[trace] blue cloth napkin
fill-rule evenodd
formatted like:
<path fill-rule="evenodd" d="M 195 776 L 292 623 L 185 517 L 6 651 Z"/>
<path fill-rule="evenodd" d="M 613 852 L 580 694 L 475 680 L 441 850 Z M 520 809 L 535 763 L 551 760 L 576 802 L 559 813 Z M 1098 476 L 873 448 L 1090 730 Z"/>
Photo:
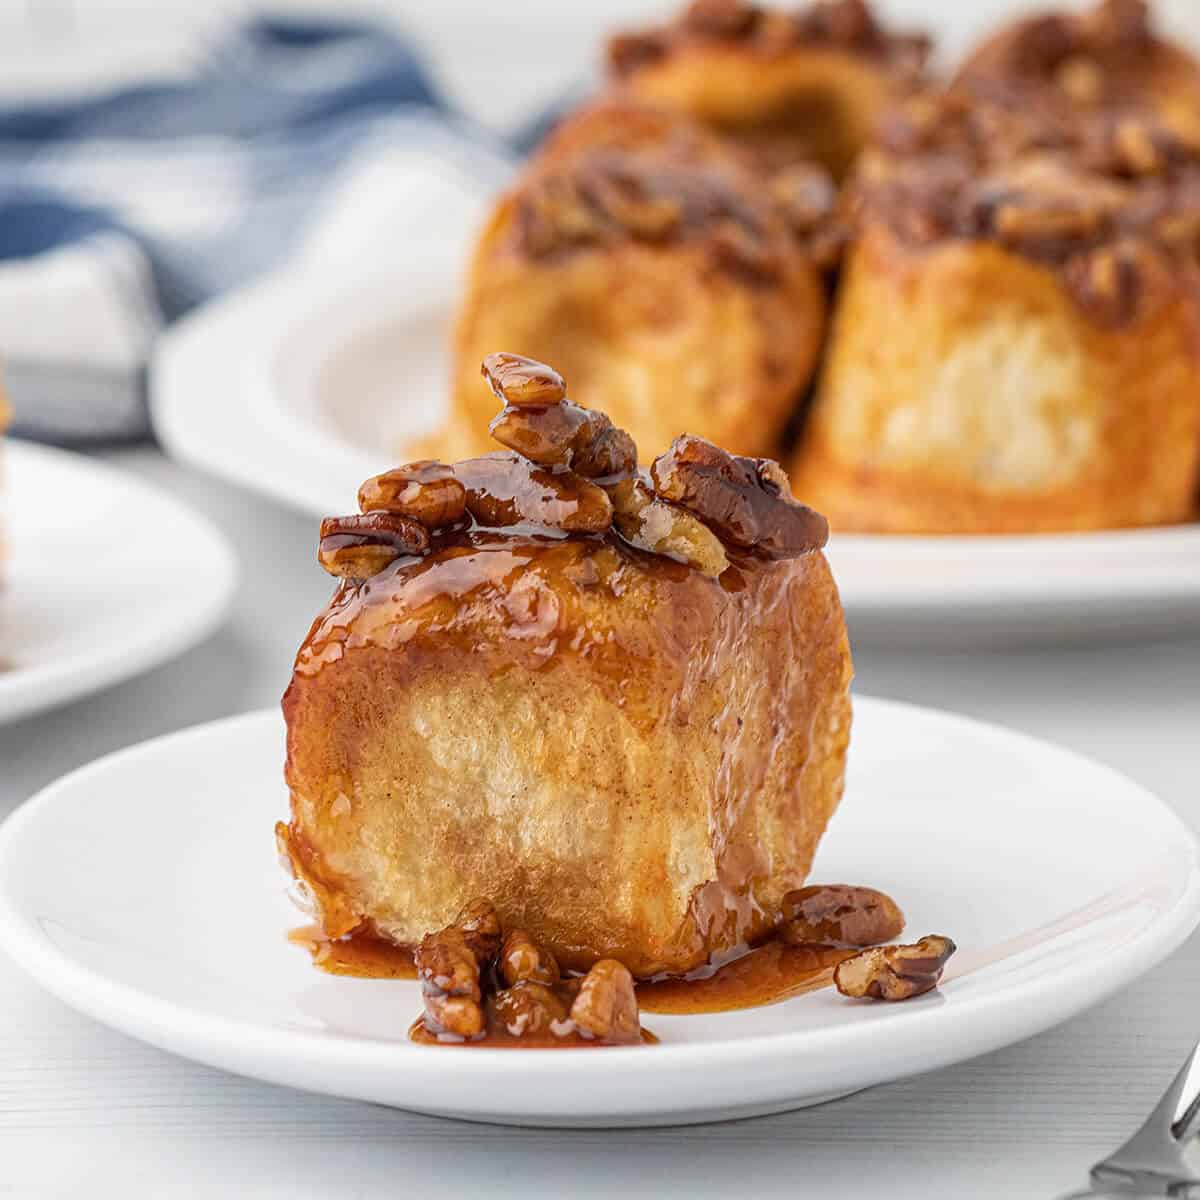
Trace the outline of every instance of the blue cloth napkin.
<path fill-rule="evenodd" d="M 323 198 L 370 146 L 415 146 L 468 168 L 487 191 L 502 181 L 513 152 L 451 109 L 437 93 L 420 61 L 404 41 L 378 26 L 359 21 L 254 19 L 212 45 L 186 77 L 64 103 L 0 110 L 0 355 L 15 415 L 14 432 L 59 441 L 142 436 L 148 431 L 145 398 L 147 357 L 157 332 L 196 305 L 281 263 L 309 232 Z"/>

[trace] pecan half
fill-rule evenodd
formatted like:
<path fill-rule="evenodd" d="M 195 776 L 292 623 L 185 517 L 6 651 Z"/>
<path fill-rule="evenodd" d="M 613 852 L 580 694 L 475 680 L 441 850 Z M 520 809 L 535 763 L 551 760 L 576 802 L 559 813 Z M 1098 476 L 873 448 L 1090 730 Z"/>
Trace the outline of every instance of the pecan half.
<path fill-rule="evenodd" d="M 517 407 L 542 407 L 556 405 L 566 397 L 565 382 L 556 370 L 544 363 L 524 356 L 505 352 L 489 354 L 481 363 L 481 371 L 496 397 L 506 405 Z"/>
<path fill-rule="evenodd" d="M 1145 0 L 1104 0 L 1083 18 L 1083 29 L 1090 42 L 1096 49 L 1132 52 L 1146 45 L 1152 38 L 1149 9 Z"/>
<path fill-rule="evenodd" d="M 404 516 L 387 512 L 371 512 L 366 514 L 327 518 L 321 523 L 318 562 L 331 575 L 354 580 L 366 579 L 382 570 L 403 555 L 418 555 L 427 552 L 430 544 L 428 532 L 420 523 Z"/>
<path fill-rule="evenodd" d="M 519 524 L 536 524 L 571 532 L 604 532 L 612 525 L 612 504 L 604 489 L 570 470 L 551 470 L 536 467 L 519 454 L 497 453 L 457 463 L 454 473 L 466 488 L 466 508 L 479 523 L 486 526 L 503 527 Z"/>
<path fill-rule="evenodd" d="M 726 542 L 774 558 L 792 558 L 825 545 L 829 530 L 825 518 L 792 498 L 787 476 L 775 461 L 734 456 L 702 438 L 687 435 L 677 438 L 667 453 L 654 460 L 651 473 L 657 495 L 685 506 L 713 529 Z"/>
<path fill-rule="evenodd" d="M 637 467 L 637 447 L 628 433 L 616 427 L 606 415 L 565 401 L 546 407 L 507 407 L 489 424 L 489 431 L 496 440 L 534 462 L 546 466 L 555 465 L 570 466 L 577 474 L 592 478 L 605 477 L 628 473 Z"/>
<path fill-rule="evenodd" d="M 451 926 L 438 932 L 425 936 L 416 951 L 415 962 L 425 1005 L 425 1024 L 434 1034 L 446 1034 L 469 1040 L 481 1037 L 486 1026 L 482 1002 L 480 962 L 462 930 Z"/>
<path fill-rule="evenodd" d="M 1083 55 L 1072 55 L 1063 61 L 1058 67 L 1055 73 L 1055 82 L 1062 93 L 1073 103 L 1085 107 L 1096 105 L 1102 100 L 1104 92 L 1104 78 L 1102 70 L 1094 59 Z"/>
<path fill-rule="evenodd" d="M 545 1035 L 553 1032 L 556 1025 L 567 1028 L 568 1012 L 567 1004 L 546 985 L 532 980 L 524 980 L 496 993 L 494 1004 L 495 1015 L 511 1037 Z"/>
<path fill-rule="evenodd" d="M 885 894 L 870 888 L 845 885 L 808 886 L 786 894 L 782 904 L 782 920 L 776 932 L 780 939 L 790 944 L 813 943 L 842 946 L 873 946 L 897 938 L 904 929 L 904 915 L 893 900 Z"/>
<path fill-rule="evenodd" d="M 682 15 L 682 25 L 688 30 L 707 36 L 723 38 L 739 37 L 749 32 L 757 22 L 760 12 L 754 5 L 741 0 L 693 0 Z"/>
<path fill-rule="evenodd" d="M 464 517 L 466 504 L 465 488 L 455 476 L 452 467 L 433 460 L 421 460 L 392 470 L 367 480 L 357 493 L 361 512 L 389 512 L 416 520 L 427 529 L 435 530 L 455 523 Z"/>
<path fill-rule="evenodd" d="M 583 980 L 570 1010 L 570 1017 L 583 1036 L 610 1042 L 636 1042 L 640 1040 L 640 1024 L 633 978 L 627 968 L 617 960 L 605 959 L 594 964 Z"/>
<path fill-rule="evenodd" d="M 1064 278 L 1068 288 L 1084 310 L 1101 324 L 1114 327 L 1126 324 L 1136 316 L 1143 287 L 1142 272 L 1139 268 L 1140 248 L 1132 244 L 1117 243 L 1073 256 L 1064 266 Z"/>
<path fill-rule="evenodd" d="M 560 977 L 559 965 L 553 955 L 534 941 L 526 931 L 518 929 L 511 931 L 505 939 L 499 955 L 499 968 L 502 978 L 510 987 L 524 981 L 547 985 L 557 983 Z"/>
<path fill-rule="evenodd" d="M 838 991 L 849 997 L 897 1001 L 908 999 L 931 991 L 938 985 L 947 962 L 957 947 L 952 940 L 941 935 L 928 935 L 915 944 L 877 947 L 866 950 L 843 962 L 836 968 L 834 979 Z"/>
<path fill-rule="evenodd" d="M 628 478 L 608 489 L 613 503 L 614 523 L 623 538 L 635 547 L 685 563 L 711 577 L 719 576 L 729 565 L 725 549 L 719 538 L 698 518 L 679 506 L 657 498 L 649 486 L 640 479 Z"/>

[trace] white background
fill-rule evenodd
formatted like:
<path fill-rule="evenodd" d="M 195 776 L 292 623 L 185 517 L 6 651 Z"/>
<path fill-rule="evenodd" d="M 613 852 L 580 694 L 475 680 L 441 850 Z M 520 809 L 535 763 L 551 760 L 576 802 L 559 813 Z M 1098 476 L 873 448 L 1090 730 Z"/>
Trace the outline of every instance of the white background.
<path fill-rule="evenodd" d="M 1049 1196 L 1082 1182 L 1087 1165 L 1113 1148 L 1143 1118 L 1200 1031 L 1200 938 L 1171 961 L 1090 1015 L 1023 1045 L 965 1065 L 805 1112 L 715 1127 L 637 1132 L 508 1131 L 448 1122 L 283 1091 L 184 1063 L 95 1025 L 54 1002 L 0 959 L 0 1197 L 359 1197 L 673 1194 L 904 1198 Z M 56 776 L 103 753 L 191 723 L 278 702 L 296 644 L 330 589 L 314 561 L 314 522 L 170 464 L 154 450 L 109 452 L 104 457 L 169 487 L 215 518 L 234 540 L 245 579 L 230 624 L 207 644 L 148 676 L 55 713 L 0 730 L 0 817 Z M 857 649 L 861 690 L 951 708 L 1052 738 L 1110 763 L 1161 794 L 1200 831 L 1200 639 L 981 654 Z M 587 71 L 601 28 L 668 5 L 550 3 L 475 4 L 431 1 L 388 5 L 430 49 L 442 77 L 475 112 L 508 125 Z M 79 0 L 75 4 L 0 1 L 0 92 L 73 85 L 149 66 L 163 70 L 197 52 L 198 38 L 230 5 Z M 936 23 L 956 35 L 1001 3 L 909 3 L 888 5 L 893 13 L 936 12 Z M 1200 30 L 1200 4 L 1177 0 L 1162 8 Z"/>

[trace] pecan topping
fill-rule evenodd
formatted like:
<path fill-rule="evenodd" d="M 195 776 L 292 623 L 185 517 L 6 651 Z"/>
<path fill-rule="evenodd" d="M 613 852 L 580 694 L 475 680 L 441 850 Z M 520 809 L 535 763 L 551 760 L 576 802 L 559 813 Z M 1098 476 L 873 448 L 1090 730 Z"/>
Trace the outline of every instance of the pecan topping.
<path fill-rule="evenodd" d="M 1101 68 L 1092 58 L 1080 55 L 1067 57 L 1058 67 L 1055 74 L 1055 80 L 1059 88 L 1069 100 L 1078 105 L 1086 107 L 1094 106 L 1102 100 L 1104 92 L 1104 80 Z"/>
<path fill-rule="evenodd" d="M 577 474 L 593 478 L 625 474 L 636 467 L 637 447 L 628 433 L 614 426 L 608 416 L 565 401 L 546 407 L 506 407 L 488 426 L 493 438 L 538 464 L 570 466 Z"/>
<path fill-rule="evenodd" d="M 568 161 L 556 162 L 530 175 L 517 198 L 516 237 L 521 250 L 532 257 L 547 257 L 579 247 L 630 239 L 655 244 L 686 237 L 708 241 L 719 265 L 740 272 L 753 281 L 772 281 L 779 275 L 768 215 L 757 198 L 748 195 L 748 183 L 723 159 L 711 163 L 711 146 L 701 155 L 702 142 L 684 154 L 661 149 L 653 156 L 628 148 L 595 148 Z"/>
<path fill-rule="evenodd" d="M 505 405 L 516 407 L 540 407 L 557 405 L 566 397 L 566 387 L 561 375 L 547 364 L 519 355 L 503 352 L 488 355 L 481 365 L 481 371 L 496 397 Z"/>
<path fill-rule="evenodd" d="M 1152 39 L 1149 8 L 1145 0 L 1103 0 L 1082 21 L 1082 31 L 1096 48 L 1117 51 L 1135 51 L 1145 46 Z"/>
<path fill-rule="evenodd" d="M 424 1014 L 409 1035 L 417 1040 L 445 1042 L 540 1037 L 543 1044 L 569 1044 L 580 1039 L 612 1043 L 640 1042 L 641 1030 L 633 978 L 625 967 L 614 960 L 601 961 L 583 978 L 562 978 L 555 956 L 518 928 L 504 935 L 496 910 L 487 899 L 476 899 L 464 907 L 450 926 L 423 938 L 414 956 L 424 1002 Z"/>
<path fill-rule="evenodd" d="M 813 943 L 841 946 L 873 946 L 897 938 L 905 928 L 903 914 L 893 900 L 885 894 L 869 888 L 844 885 L 808 886 L 787 894 L 782 905 L 783 919 L 777 931 L 779 938 L 790 944 Z"/>
<path fill-rule="evenodd" d="M 930 935 L 911 945 L 885 946 L 868 949 L 841 963 L 836 969 L 834 978 L 838 991 L 849 997 L 898 1001 L 908 999 L 931 991 L 938 985 L 947 962 L 956 949 L 954 942 L 944 936 Z"/>
<path fill-rule="evenodd" d="M 583 980 L 570 1011 L 570 1018 L 583 1035 L 612 1042 L 636 1042 L 640 1040 L 638 1008 L 632 975 L 620 962 L 612 959 L 605 959 L 594 964 Z"/>
<path fill-rule="evenodd" d="M 649 486 L 640 479 L 628 478 L 609 489 L 614 511 L 614 524 L 626 541 L 638 548 L 681 561 L 712 577 L 719 576 L 729 565 L 725 550 L 719 538 L 698 518 L 679 506 L 657 498 Z"/>
<path fill-rule="evenodd" d="M 825 170 L 812 164 L 795 164 L 775 172 L 770 179 L 771 192 L 785 218 L 816 266 L 823 270 L 834 267 L 841 258 L 849 233 L 836 218 L 838 193 L 831 178 Z"/>
<path fill-rule="evenodd" d="M 421 460 L 368 479 L 361 487 L 357 496 L 362 513 L 389 512 L 417 521 L 427 529 L 434 530 L 454 524 L 464 517 L 466 505 L 466 494 L 462 483 L 455 478 L 453 468 L 437 461 Z"/>
<path fill-rule="evenodd" d="M 531 980 L 524 980 L 496 993 L 494 1004 L 496 1017 L 508 1034 L 515 1037 L 552 1035 L 555 1026 L 564 1024 L 568 1019 L 568 1005 L 547 985 Z"/>
<path fill-rule="evenodd" d="M 407 517 L 387 512 L 371 512 L 366 514 L 324 519 L 321 525 L 318 560 L 326 571 L 338 577 L 357 580 L 366 579 L 382 570 L 402 556 L 424 554 L 429 548 L 429 535 L 421 524 Z"/>
<path fill-rule="evenodd" d="M 569 532 L 602 533 L 612 524 L 612 504 L 602 488 L 570 470 L 553 470 L 535 467 L 519 454 L 497 453 L 461 462 L 455 466 L 456 476 L 466 488 L 466 508 L 482 526 L 501 527 L 523 524 L 537 524 Z"/>
<path fill-rule="evenodd" d="M 510 932 L 504 941 L 499 958 L 499 967 L 502 977 L 510 987 L 524 981 L 547 985 L 558 982 L 560 975 L 558 964 L 553 955 L 535 942 L 526 931 L 518 929 Z"/>
<path fill-rule="evenodd" d="M 1101 324 L 1114 327 L 1126 324 L 1136 316 L 1143 285 L 1139 264 L 1140 254 L 1136 244 L 1119 243 L 1073 256 L 1064 266 L 1064 277 L 1067 285 L 1080 304 Z"/>
<path fill-rule="evenodd" d="M 609 39 L 607 50 L 608 65 L 613 74 L 619 77 L 628 75 L 649 64 L 660 61 L 669 53 L 669 38 L 661 31 L 618 34 Z"/>
<path fill-rule="evenodd" d="M 753 4 L 746 3 L 742 0 L 694 0 L 684 11 L 682 22 L 685 27 L 698 33 L 715 37 L 738 37 L 749 31 L 758 20 L 759 12 Z"/>
<path fill-rule="evenodd" d="M 785 472 L 772 460 L 733 456 L 704 439 L 687 435 L 677 438 L 668 452 L 655 460 L 651 472 L 657 495 L 687 507 L 718 533 L 724 542 L 774 558 L 790 558 L 823 547 L 828 538 L 828 526 L 824 517 L 793 499 Z"/>

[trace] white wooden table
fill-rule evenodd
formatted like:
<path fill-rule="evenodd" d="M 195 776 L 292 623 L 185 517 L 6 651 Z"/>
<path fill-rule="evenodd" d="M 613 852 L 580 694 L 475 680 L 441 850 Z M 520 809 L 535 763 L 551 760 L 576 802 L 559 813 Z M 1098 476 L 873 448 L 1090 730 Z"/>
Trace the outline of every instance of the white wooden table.
<path fill-rule="evenodd" d="M 404 1196 L 662 1195 L 961 1198 L 1032 1200 L 1064 1191 L 1144 1117 L 1200 1029 L 1200 941 L 1199 937 L 1158 970 L 1096 1010 L 1030 1042 L 945 1071 L 878 1089 L 815 1110 L 719 1126 L 616 1132 L 519 1131 L 456 1123 L 277 1089 L 181 1061 L 96 1025 L 48 997 L 0 955 L 0 1195 L 41 1200 L 48 1197 L 355 1198 Z M 99 755 L 172 729 L 279 701 L 295 647 L 330 586 L 314 562 L 315 522 L 171 464 L 154 450 L 107 452 L 106 459 L 169 488 L 220 523 L 236 545 L 244 578 L 230 623 L 207 643 L 151 674 L 46 716 L 0 729 L 0 816 L 60 774 Z M 960 710 L 1056 740 L 1108 762 L 1163 795 L 1200 830 L 1200 640 L 1155 643 L 996 653 L 911 654 L 862 648 L 857 655 L 860 690 Z"/>

